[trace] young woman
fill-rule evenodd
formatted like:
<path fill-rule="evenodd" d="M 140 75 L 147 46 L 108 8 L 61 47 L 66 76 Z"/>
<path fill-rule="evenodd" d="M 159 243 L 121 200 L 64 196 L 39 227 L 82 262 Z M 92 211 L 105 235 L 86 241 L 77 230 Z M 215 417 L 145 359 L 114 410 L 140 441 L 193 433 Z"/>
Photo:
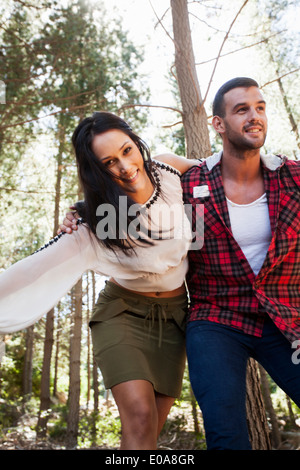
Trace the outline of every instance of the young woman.
<path fill-rule="evenodd" d="M 147 146 L 120 117 L 105 112 L 97 112 L 82 121 L 74 132 L 73 139 L 79 176 L 84 192 L 84 205 L 78 205 L 78 211 L 83 217 L 82 223 L 69 235 L 60 234 L 31 256 L 16 263 L 0 275 L 0 333 L 5 334 L 26 328 L 46 314 L 77 281 L 86 270 L 92 270 L 110 278 L 100 295 L 90 322 L 95 355 L 106 387 L 111 389 L 120 413 L 122 428 L 121 449 L 155 449 L 158 436 L 175 398 L 180 395 L 182 378 L 185 365 L 185 351 L 184 328 L 187 299 L 184 281 L 188 266 L 186 257 L 191 239 L 190 227 L 183 208 L 180 175 L 197 162 L 172 155 L 163 155 L 152 160 Z"/>

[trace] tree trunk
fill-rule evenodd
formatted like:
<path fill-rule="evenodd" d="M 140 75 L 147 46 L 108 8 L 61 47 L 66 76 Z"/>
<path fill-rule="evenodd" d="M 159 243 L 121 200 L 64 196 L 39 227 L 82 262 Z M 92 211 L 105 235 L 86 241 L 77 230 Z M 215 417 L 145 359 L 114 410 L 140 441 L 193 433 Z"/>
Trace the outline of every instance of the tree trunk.
<path fill-rule="evenodd" d="M 89 326 L 90 314 L 90 302 L 89 297 L 90 287 L 89 276 L 89 272 L 88 272 L 86 277 L 87 281 L 87 311 L 86 315 L 87 335 L 87 384 L 87 408 L 88 408 L 90 400 L 91 384 L 91 338 Z"/>
<path fill-rule="evenodd" d="M 5 353 L 5 343 L 1 337 L 0 338 L 0 365 L 3 357 L 4 357 Z"/>
<path fill-rule="evenodd" d="M 197 434 L 201 433 L 200 432 L 200 429 L 198 416 L 197 409 L 197 402 L 194 395 L 191 385 L 189 387 L 191 402 L 192 408 L 192 412 L 194 428 L 194 432 Z"/>
<path fill-rule="evenodd" d="M 50 378 L 51 360 L 53 344 L 54 340 L 53 336 L 54 324 L 54 308 L 47 314 L 45 334 L 44 352 L 41 381 L 40 408 L 37 426 L 37 434 L 39 438 L 45 437 L 47 432 L 47 424 L 49 416 L 50 402 Z"/>
<path fill-rule="evenodd" d="M 260 375 L 261 379 L 262 393 L 267 413 L 268 413 L 272 428 L 271 435 L 272 448 L 278 449 L 281 444 L 281 439 L 278 422 L 276 414 L 273 405 L 271 397 L 267 374 L 262 366 L 259 366 Z"/>
<path fill-rule="evenodd" d="M 75 304 L 75 310 L 74 314 L 70 344 L 70 377 L 69 394 L 68 407 L 67 434 L 67 444 L 70 449 L 77 445 L 77 441 L 79 420 L 80 398 L 80 365 L 81 343 L 82 317 L 82 280 L 80 279 L 76 284 L 74 288 Z"/>
<path fill-rule="evenodd" d="M 188 158 L 203 158 L 208 157 L 211 153 L 211 148 L 208 129 L 206 112 L 202 100 L 195 64 L 188 13 L 187 0 L 171 0 L 175 49 L 175 58 L 176 72 L 182 106 L 182 113 L 183 123 L 186 141 L 187 155 Z"/>
<path fill-rule="evenodd" d="M 55 346 L 56 344 L 55 351 L 54 371 L 53 390 L 53 396 L 55 397 L 57 396 L 57 392 L 58 372 L 59 357 L 60 343 L 60 338 L 61 328 L 59 315 L 58 314 L 56 333 Z M 58 309 L 59 311 L 59 307 L 58 305 Z"/>
<path fill-rule="evenodd" d="M 286 400 L 289 413 L 289 419 L 291 424 L 294 429 L 299 429 L 298 425 L 297 425 L 294 413 L 292 407 L 292 405 L 290 397 L 288 395 L 284 395 L 286 396 Z"/>
<path fill-rule="evenodd" d="M 33 325 L 27 329 L 26 334 L 26 345 L 24 363 L 23 373 L 22 377 L 23 399 L 23 404 L 30 398 L 32 391 L 32 368 L 33 356 L 34 334 L 34 325 Z"/>
<path fill-rule="evenodd" d="M 246 400 L 247 416 L 249 436 L 253 450 L 270 450 L 271 448 L 268 425 L 260 385 L 260 380 L 257 363 L 252 359 L 250 359 L 248 364 L 247 375 L 247 396 Z"/>
<path fill-rule="evenodd" d="M 94 353 L 92 347 L 93 367 L 92 373 L 93 377 L 93 386 L 94 408 L 94 413 L 96 414 L 98 413 L 99 405 L 99 392 L 98 371 L 98 367 L 95 358 Z M 91 274 L 92 278 L 92 306 L 94 310 L 94 308 L 96 301 L 96 285 L 95 274 L 92 270 Z"/>
<path fill-rule="evenodd" d="M 98 372 L 98 368 L 94 355 L 93 356 L 93 385 L 94 405 L 94 412 L 97 413 L 98 413 L 99 407 L 99 389 Z"/>

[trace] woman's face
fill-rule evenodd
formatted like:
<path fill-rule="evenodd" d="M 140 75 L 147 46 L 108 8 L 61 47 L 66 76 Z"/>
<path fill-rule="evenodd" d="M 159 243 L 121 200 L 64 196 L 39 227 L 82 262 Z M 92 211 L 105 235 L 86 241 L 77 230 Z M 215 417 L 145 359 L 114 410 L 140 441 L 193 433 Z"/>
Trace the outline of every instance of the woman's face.
<path fill-rule="evenodd" d="M 111 173 L 115 177 L 115 181 L 134 201 L 142 204 L 148 200 L 153 192 L 153 188 L 145 169 L 142 156 L 137 146 L 128 135 L 121 131 L 116 129 L 112 129 L 104 133 L 95 136 L 92 143 L 92 150 L 101 162 Z"/>

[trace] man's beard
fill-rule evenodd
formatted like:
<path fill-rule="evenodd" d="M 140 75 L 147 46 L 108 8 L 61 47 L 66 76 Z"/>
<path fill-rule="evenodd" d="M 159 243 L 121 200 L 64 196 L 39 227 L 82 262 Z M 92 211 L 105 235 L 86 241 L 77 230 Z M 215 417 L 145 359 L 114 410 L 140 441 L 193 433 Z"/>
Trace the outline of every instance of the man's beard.
<path fill-rule="evenodd" d="M 228 141 L 230 142 L 232 146 L 239 150 L 243 151 L 252 150 L 256 150 L 260 148 L 264 145 L 266 138 L 266 133 L 264 129 L 263 127 L 262 130 L 263 134 L 261 138 L 257 139 L 253 139 L 253 141 L 248 140 L 248 139 L 241 135 L 238 135 L 233 132 L 232 133 L 231 127 L 227 124 L 225 123 Z"/>

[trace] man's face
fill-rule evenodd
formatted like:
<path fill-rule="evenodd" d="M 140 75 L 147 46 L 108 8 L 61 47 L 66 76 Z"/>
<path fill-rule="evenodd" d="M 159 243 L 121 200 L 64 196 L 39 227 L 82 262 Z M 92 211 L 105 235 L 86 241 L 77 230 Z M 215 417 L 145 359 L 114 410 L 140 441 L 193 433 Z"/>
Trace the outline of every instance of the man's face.
<path fill-rule="evenodd" d="M 262 147 L 266 139 L 267 127 L 266 104 L 262 95 L 258 88 L 253 86 L 249 88 L 236 88 L 226 93 L 224 97 L 225 116 L 221 119 L 223 126 L 221 134 L 223 138 L 223 142 L 227 141 L 231 146 L 243 150 L 258 149 Z"/>

